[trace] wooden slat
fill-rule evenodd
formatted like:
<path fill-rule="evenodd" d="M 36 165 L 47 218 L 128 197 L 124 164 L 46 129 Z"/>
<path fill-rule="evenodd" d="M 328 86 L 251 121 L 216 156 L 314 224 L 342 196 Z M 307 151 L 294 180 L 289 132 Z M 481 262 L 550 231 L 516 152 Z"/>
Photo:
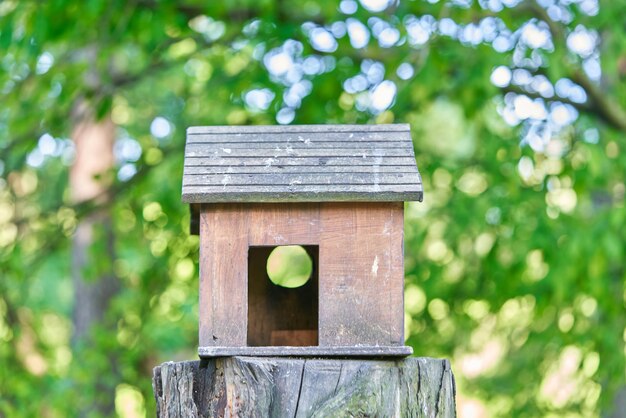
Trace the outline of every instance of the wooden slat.
<path fill-rule="evenodd" d="M 319 316 L 320 332 L 319 337 L 320 345 L 333 346 L 372 344 L 389 345 L 401 345 L 403 341 L 403 257 L 398 257 L 392 252 L 402 253 L 403 219 L 403 205 L 399 203 L 373 203 L 356 205 L 352 204 L 327 203 L 323 205 L 320 214 L 322 233 L 320 245 L 320 298 L 321 302 Z"/>
<path fill-rule="evenodd" d="M 294 133 L 301 133 L 305 132 L 312 133 L 345 132 L 351 133 L 354 132 L 401 132 L 410 130 L 409 124 L 380 124 L 376 125 L 344 124 L 337 125 L 329 124 L 319 124 L 317 125 L 297 125 L 281 126 L 271 125 L 249 126 L 199 126 L 187 128 L 187 134 L 191 135 L 208 133 L 211 134 L 231 134 L 272 133 L 288 131 Z"/>
<path fill-rule="evenodd" d="M 287 158 L 302 157 L 336 157 L 365 158 L 381 159 L 381 163 L 383 157 L 402 157 L 411 155 L 409 149 L 385 148 L 364 148 L 358 147 L 336 148 L 326 148 L 320 149 L 308 148 L 302 149 L 286 147 L 282 147 L 273 149 L 256 149 L 230 148 L 221 146 L 219 147 L 206 147 L 200 150 L 186 150 L 185 157 L 219 158 L 229 159 L 230 158 L 254 158 L 259 159 L 289 157 Z"/>
<path fill-rule="evenodd" d="M 322 202 L 327 201 L 350 202 L 357 202 L 378 201 L 382 202 L 401 201 L 422 201 L 422 195 L 421 187 L 416 191 L 414 185 L 382 185 L 375 193 L 370 185 L 348 185 L 332 186 L 314 185 L 305 187 L 265 186 L 239 186 L 229 191 L 220 186 L 186 186 L 183 191 L 183 201 L 189 203 L 200 203 L 205 202 L 208 195 L 213 203 L 260 202 L 286 203 L 291 202 Z"/>
<path fill-rule="evenodd" d="M 244 144 L 251 148 L 281 147 L 285 146 L 305 148 L 354 147 L 373 147 L 377 146 L 384 147 L 388 145 L 412 146 L 412 138 L 409 132 L 395 133 L 367 133 L 353 134 L 343 133 L 339 134 L 335 133 L 318 135 L 318 134 L 303 135 L 287 132 L 283 133 L 269 134 L 192 135 L 188 136 L 186 143 L 188 147 L 220 146 L 232 144 L 237 148 Z"/>
<path fill-rule="evenodd" d="M 267 185 L 276 186 L 319 185 L 339 185 L 343 184 L 358 185 L 367 185 L 373 188 L 384 185 L 413 185 L 412 181 L 414 177 L 414 173 L 351 173 L 295 174 L 269 174 L 265 173 L 245 174 L 236 174 L 226 173 L 224 174 L 200 175 L 188 176 L 184 181 L 183 186 L 226 186 L 230 187 L 237 186 Z"/>
<path fill-rule="evenodd" d="M 375 190 L 373 185 L 368 185 L 348 183 L 335 185 L 318 184 L 294 185 L 287 187 L 283 185 L 243 185 L 232 188 L 230 192 L 224 188 L 224 185 L 218 185 L 198 186 L 190 185 L 185 187 L 185 194 L 193 195 L 194 192 L 207 191 L 218 194 L 237 193 L 292 193 L 297 192 L 302 194 L 329 193 L 345 194 L 357 193 L 387 192 L 406 193 L 415 191 L 416 187 L 411 184 L 403 184 L 381 185 L 379 189 Z"/>
<path fill-rule="evenodd" d="M 240 206 L 228 205 L 228 211 L 217 205 L 203 205 L 201 209 L 200 222 L 200 301 L 199 309 L 200 323 L 200 344 L 204 346 L 234 345 L 241 346 L 246 345 L 247 331 L 247 279 L 248 225 L 245 213 Z"/>
<path fill-rule="evenodd" d="M 416 167 L 414 158 L 409 156 L 403 157 L 385 157 L 382 162 L 378 163 L 374 158 L 332 157 L 298 157 L 260 158 L 239 158 L 235 157 L 223 158 L 189 157 L 185 157 L 185 167 L 192 167 L 217 166 L 224 167 L 225 171 L 227 167 L 244 166 L 253 166 L 270 168 L 284 166 L 300 166 L 324 168 L 334 166 L 392 166 L 399 165 Z"/>
<path fill-rule="evenodd" d="M 358 141 L 350 140 L 328 140 L 304 141 L 282 140 L 279 138 L 270 138 L 266 139 L 258 138 L 258 141 L 252 141 L 248 138 L 242 139 L 238 137 L 236 141 L 225 138 L 217 137 L 215 141 L 188 141 L 186 147 L 186 151 L 198 151 L 208 148 L 223 147 L 229 149 L 272 149 L 288 147 L 295 149 L 319 149 L 352 148 L 362 147 L 371 148 L 400 148 L 407 149 L 411 148 L 411 143 L 404 140 L 380 140 L 362 139 Z"/>
<path fill-rule="evenodd" d="M 272 143 L 284 145 L 308 147 L 330 147 L 342 144 L 350 144 L 354 146 L 361 146 L 394 144 L 410 146 L 412 142 L 410 132 L 390 133 L 381 132 L 377 133 L 330 133 L 322 135 L 310 134 L 295 134 L 288 132 L 287 133 L 265 134 L 246 134 L 226 135 L 222 134 L 206 135 L 188 135 L 187 140 L 187 145 L 192 146 L 238 144 L 246 144 L 253 148 L 262 146 L 267 143 Z"/>
<path fill-rule="evenodd" d="M 318 245 L 320 233 L 319 208 L 319 203 L 303 203 L 301 204 L 251 204 L 246 206 L 247 210 L 245 215 L 249 221 L 249 245 L 255 246 L 288 245 L 292 244 L 303 245 Z"/>
<path fill-rule="evenodd" d="M 379 357 L 383 356 L 404 357 L 413 354 L 413 349 L 408 346 L 374 345 L 361 344 L 363 345 L 343 346 L 259 346 L 256 347 L 202 346 L 198 348 L 199 357 L 205 358 L 212 357 L 240 356 L 279 357 L 289 357 L 293 356 L 310 357 L 324 356 L 325 357 L 343 357 L 347 356 L 364 357 Z"/>
<path fill-rule="evenodd" d="M 277 166 L 271 170 L 264 167 L 266 166 L 230 166 L 227 170 L 227 174 L 261 174 L 274 173 L 297 174 L 317 174 L 340 173 L 374 173 L 377 169 L 379 173 L 406 173 L 415 174 L 417 170 L 415 165 L 404 166 L 400 165 L 375 166 L 371 165 L 355 166 L 317 166 L 305 169 L 301 166 L 293 166 Z M 185 178 L 191 178 L 199 175 L 224 174 L 225 170 L 223 167 L 215 166 L 189 166 L 185 168 Z"/>

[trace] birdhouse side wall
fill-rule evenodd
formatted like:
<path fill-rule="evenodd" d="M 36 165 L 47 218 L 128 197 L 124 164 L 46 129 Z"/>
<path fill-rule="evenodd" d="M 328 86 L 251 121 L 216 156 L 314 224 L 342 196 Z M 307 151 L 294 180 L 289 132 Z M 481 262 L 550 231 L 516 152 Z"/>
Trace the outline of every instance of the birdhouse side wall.
<path fill-rule="evenodd" d="M 331 202 L 327 203 L 301 203 L 265 204 L 259 203 L 202 205 L 200 216 L 200 347 L 223 346 L 247 347 L 248 295 L 248 249 L 253 246 L 312 245 L 319 247 L 318 273 L 319 287 L 318 340 L 320 346 L 403 345 L 403 276 L 403 202 L 350 203 Z"/>
<path fill-rule="evenodd" d="M 334 346 L 377 345 L 403 345 L 404 318 L 403 297 L 403 203 L 343 204 L 325 205 L 321 213 L 321 224 L 322 228 L 319 251 L 320 263 L 319 268 L 320 286 L 319 345 Z"/>

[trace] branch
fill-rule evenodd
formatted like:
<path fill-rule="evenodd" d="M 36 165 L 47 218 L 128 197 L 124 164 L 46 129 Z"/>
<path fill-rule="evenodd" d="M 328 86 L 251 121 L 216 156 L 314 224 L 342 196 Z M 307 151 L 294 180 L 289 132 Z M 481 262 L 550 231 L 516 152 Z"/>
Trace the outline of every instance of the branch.
<path fill-rule="evenodd" d="M 550 103 L 557 102 L 570 105 L 578 110 L 582 112 L 591 113 L 598 115 L 596 108 L 590 107 L 588 103 L 575 102 L 569 99 L 560 97 L 547 98 L 543 96 L 538 93 L 529 91 L 518 86 L 513 85 L 509 85 L 509 86 L 501 88 L 502 93 L 514 93 L 520 95 L 524 95 L 530 98 L 535 99 L 541 99 L 545 101 Z"/>
<path fill-rule="evenodd" d="M 591 80 L 583 70 L 576 70 L 571 75 L 571 79 L 582 87 L 586 91 L 588 98 L 588 102 L 593 105 L 593 112 L 610 125 L 623 132 L 626 132 L 626 111 L 605 92 L 601 89 L 599 85 Z"/>
<path fill-rule="evenodd" d="M 622 132 L 626 132 L 626 111 L 605 91 L 600 88 L 599 84 L 590 79 L 588 75 L 581 69 L 569 65 L 569 72 L 568 77 L 578 84 L 586 91 L 588 99 L 584 111 L 593 113 L 609 125 L 614 128 Z M 559 43 L 566 49 L 567 35 L 562 25 L 552 19 L 547 12 L 536 0 L 530 0 L 526 2 L 528 8 L 536 18 L 546 23 L 554 41 Z"/>

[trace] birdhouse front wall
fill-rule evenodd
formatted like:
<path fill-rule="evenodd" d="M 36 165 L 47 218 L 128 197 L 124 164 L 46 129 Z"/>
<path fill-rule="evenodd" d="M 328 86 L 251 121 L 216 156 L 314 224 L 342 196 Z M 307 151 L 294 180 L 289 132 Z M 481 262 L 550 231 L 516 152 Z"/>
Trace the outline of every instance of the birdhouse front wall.
<path fill-rule="evenodd" d="M 354 203 L 330 202 L 326 203 L 271 203 L 203 204 L 200 210 L 200 347 L 243 347 L 255 345 L 254 341 L 270 341 L 270 337 L 262 338 L 249 330 L 249 291 L 248 280 L 256 274 L 249 271 L 250 266 L 262 266 L 263 262 L 249 262 L 250 248 L 289 245 L 298 245 L 317 250 L 314 269 L 317 281 L 317 342 L 319 346 L 388 346 L 403 345 L 403 275 L 403 202 Z"/>

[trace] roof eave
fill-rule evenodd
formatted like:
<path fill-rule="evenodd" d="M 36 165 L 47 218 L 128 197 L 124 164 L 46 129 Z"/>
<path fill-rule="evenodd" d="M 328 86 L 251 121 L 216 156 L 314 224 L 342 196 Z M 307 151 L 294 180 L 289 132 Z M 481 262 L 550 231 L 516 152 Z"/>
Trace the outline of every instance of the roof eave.
<path fill-rule="evenodd" d="M 183 191 L 182 196 L 182 201 L 189 204 L 232 203 L 284 203 L 307 202 L 394 202 L 423 201 L 423 190 L 421 185 L 413 191 L 393 192 L 385 191 L 370 193 L 343 192 L 305 193 L 289 191 L 268 193 L 261 192 L 231 193 L 233 192 L 213 193 L 187 193 Z"/>

